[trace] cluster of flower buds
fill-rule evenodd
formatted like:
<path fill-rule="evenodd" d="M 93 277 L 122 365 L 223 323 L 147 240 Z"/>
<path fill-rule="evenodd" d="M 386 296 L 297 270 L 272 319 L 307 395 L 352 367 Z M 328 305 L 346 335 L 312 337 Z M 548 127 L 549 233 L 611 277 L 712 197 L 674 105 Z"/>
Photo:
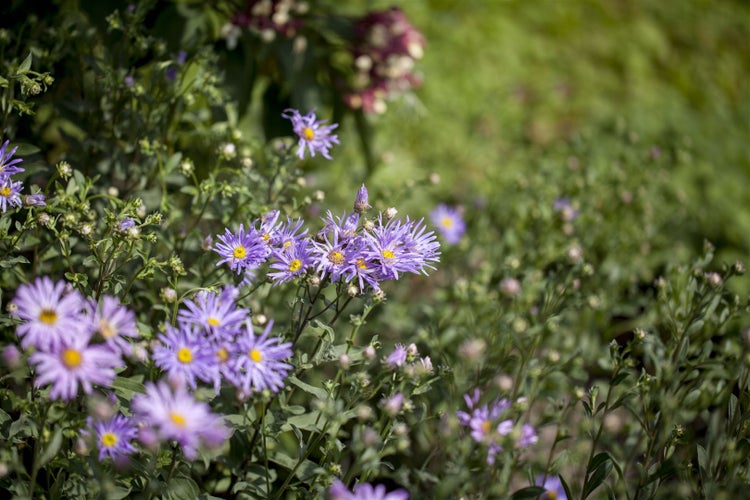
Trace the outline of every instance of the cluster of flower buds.
<path fill-rule="evenodd" d="M 303 20 L 299 17 L 307 12 L 309 8 L 307 3 L 294 0 L 247 0 L 246 7 L 243 11 L 235 15 L 232 20 L 232 24 L 246 28 L 256 33 L 265 41 L 269 42 L 275 39 L 277 35 L 286 38 L 293 38 L 303 25 Z"/>
<path fill-rule="evenodd" d="M 361 109 L 369 113 L 383 113 L 386 109 L 386 101 L 413 88 L 420 87 L 421 81 L 413 72 L 415 61 L 422 57 L 426 42 L 424 36 L 410 23 L 401 9 L 394 7 L 387 10 L 371 12 L 356 22 L 352 53 L 354 60 L 355 74 L 344 97 L 346 104 L 353 109 Z"/>

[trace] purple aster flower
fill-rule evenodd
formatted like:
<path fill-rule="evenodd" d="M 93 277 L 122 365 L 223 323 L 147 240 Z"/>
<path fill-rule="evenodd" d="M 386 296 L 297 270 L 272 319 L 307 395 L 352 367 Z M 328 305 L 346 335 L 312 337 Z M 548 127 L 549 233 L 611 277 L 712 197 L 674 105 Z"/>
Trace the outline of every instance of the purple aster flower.
<path fill-rule="evenodd" d="M 324 126 L 325 120 L 317 120 L 315 113 L 311 111 L 303 117 L 298 110 L 292 109 L 286 109 L 282 115 L 283 117 L 291 120 L 293 129 L 299 138 L 297 155 L 300 159 L 304 159 L 305 147 L 313 158 L 317 152 L 327 159 L 332 159 L 329 153 L 329 149 L 335 144 L 340 144 L 336 134 L 332 134 L 331 131 L 336 128 L 338 124 Z"/>
<path fill-rule="evenodd" d="M 9 178 L 4 178 L 0 177 L 0 208 L 4 214 L 9 206 L 13 206 L 20 207 L 22 204 L 22 200 L 20 195 L 23 185 L 21 181 L 13 181 Z"/>
<path fill-rule="evenodd" d="M 36 193 L 34 194 L 26 195 L 23 199 L 23 204 L 30 207 L 33 206 L 42 207 L 46 206 L 46 199 L 43 193 Z"/>
<path fill-rule="evenodd" d="M 197 388 L 196 377 L 206 382 L 213 382 L 212 372 L 215 368 L 216 359 L 211 344 L 203 337 L 199 337 L 186 325 L 179 329 L 166 324 L 167 329 L 166 334 L 159 335 L 160 344 L 154 347 L 152 357 L 154 363 L 166 373 L 169 380 L 186 384 L 193 389 Z"/>
<path fill-rule="evenodd" d="M 273 243 L 277 250 L 287 250 L 292 248 L 299 242 L 303 240 L 308 232 L 307 228 L 301 231 L 304 221 L 300 218 L 294 219 L 287 218 L 287 222 L 280 225 L 276 232 L 276 235 Z"/>
<path fill-rule="evenodd" d="M 12 159 L 13 156 L 18 148 L 17 146 L 8 152 L 6 151 L 9 144 L 7 139 L 0 148 L 0 181 L 8 178 L 12 175 L 23 171 L 25 170 L 17 165 L 23 161 L 21 158 Z"/>
<path fill-rule="evenodd" d="M 280 214 L 280 210 L 272 210 L 262 215 L 260 219 L 260 225 L 258 229 L 258 232 L 263 241 L 269 246 L 273 244 L 277 237 L 279 228 L 281 224 L 278 220 Z"/>
<path fill-rule="evenodd" d="M 356 195 L 353 207 L 354 211 L 361 214 L 371 208 L 369 204 L 369 197 L 367 189 L 363 183 Z"/>
<path fill-rule="evenodd" d="M 39 387 L 52 383 L 50 400 L 62 399 L 66 401 L 73 399 L 78 395 L 79 384 L 87 395 L 92 392 L 92 384 L 109 387 L 115 376 L 114 368 L 124 365 L 119 355 L 103 345 L 89 345 L 90 336 L 84 333 L 62 340 L 56 350 L 48 351 L 38 351 L 31 355 L 29 359 L 30 363 L 35 366 L 36 377 L 33 385 Z"/>
<path fill-rule="evenodd" d="M 125 355 L 129 355 L 132 351 L 132 346 L 127 339 L 139 337 L 136 324 L 135 314 L 126 307 L 120 304 L 119 300 L 115 297 L 105 295 L 99 304 L 92 300 L 87 305 L 89 328 L 93 333 L 98 333 L 110 348 Z"/>
<path fill-rule="evenodd" d="M 242 353 L 234 362 L 234 384 L 246 393 L 257 392 L 267 389 L 277 393 L 283 386 L 288 373 L 293 367 L 289 364 L 282 361 L 292 356 L 291 343 L 281 343 L 281 338 L 277 337 L 268 338 L 274 321 L 269 321 L 261 336 L 254 335 L 252 324 L 248 322 L 246 334 L 238 337 L 236 343 L 237 350 Z"/>
<path fill-rule="evenodd" d="M 402 409 L 405 398 L 402 392 L 397 392 L 397 393 L 387 398 L 382 401 L 384 410 L 389 414 L 394 416 L 398 414 Z"/>
<path fill-rule="evenodd" d="M 490 405 L 485 405 L 473 409 L 467 426 L 471 429 L 471 436 L 477 442 L 487 442 L 491 440 L 492 431 L 495 430 L 495 423 L 499 418 L 510 406 L 510 402 L 505 399 L 493 401 Z M 497 430 L 500 435 L 507 434 L 512 431 L 513 426 L 513 422 L 508 419 L 498 424 Z M 510 426 L 508 429 L 508 422 Z"/>
<path fill-rule="evenodd" d="M 397 344 L 395 348 L 391 354 L 383 361 L 389 368 L 394 369 L 401 366 L 406 362 L 407 356 L 407 352 L 402 344 Z"/>
<path fill-rule="evenodd" d="M 439 204 L 430 214 L 430 218 L 433 224 L 442 235 L 447 243 L 452 244 L 458 243 L 461 239 L 466 229 L 465 224 L 459 212 L 453 208 L 443 204 Z"/>
<path fill-rule="evenodd" d="M 548 476 L 542 475 L 536 477 L 536 483 L 540 485 L 547 491 L 539 497 L 540 500 L 567 500 L 567 496 L 559 476 Z"/>
<path fill-rule="evenodd" d="M 422 220 L 415 222 L 411 221 L 407 218 L 405 222 L 397 219 L 391 219 L 383 226 L 382 214 L 378 223 L 372 231 L 366 234 L 368 247 L 364 252 L 364 256 L 368 259 L 379 262 L 379 272 L 382 279 L 398 279 L 400 273 L 408 272 L 417 274 L 421 273 L 426 274 L 426 268 L 434 269 L 431 263 L 439 261 L 439 245 L 433 231 L 427 232 Z"/>
<path fill-rule="evenodd" d="M 217 266 L 227 262 L 231 269 L 239 274 L 246 269 L 256 269 L 266 260 L 270 253 L 270 249 L 256 229 L 251 227 L 246 234 L 243 225 L 239 225 L 241 226 L 236 234 L 227 229 L 224 235 L 218 236 L 220 242 L 216 244 L 214 250 L 223 258 L 217 264 Z"/>
<path fill-rule="evenodd" d="M 347 241 L 341 237 L 341 232 L 336 225 L 331 233 L 322 235 L 323 241 L 313 241 L 311 251 L 314 266 L 322 279 L 330 275 L 330 282 L 336 282 L 344 275 L 349 282 L 352 272 L 351 265 L 353 261 L 347 246 Z"/>
<path fill-rule="evenodd" d="M 76 290 L 67 290 L 67 284 L 62 281 L 55 283 L 47 276 L 37 278 L 33 284 L 26 284 L 19 286 L 13 302 L 17 308 L 12 314 L 24 321 L 16 327 L 16 331 L 23 348 L 35 347 L 41 350 L 54 350 L 59 348 L 64 340 L 76 337 L 84 332 L 85 321 L 81 313 L 84 302 L 80 294 Z"/>
<path fill-rule="evenodd" d="M 0 354 L 0 358 L 4 367 L 12 370 L 20 366 L 21 354 L 17 347 L 12 344 L 5 347 Z"/>
<path fill-rule="evenodd" d="M 247 309 L 236 307 L 237 289 L 228 285 L 218 294 L 203 290 L 198 293 L 194 301 L 184 301 L 185 309 L 181 309 L 178 313 L 178 319 L 181 323 L 195 325 L 213 334 L 212 339 L 217 339 L 220 332 L 235 332 L 250 314 Z"/>
<path fill-rule="evenodd" d="M 346 487 L 340 480 L 336 479 L 328 490 L 329 497 L 333 500 L 408 500 L 409 496 L 408 492 L 403 489 L 398 489 L 388 493 L 384 485 L 372 485 L 368 483 L 362 483 L 358 484 L 354 487 L 353 491 L 349 491 Z"/>
<path fill-rule="evenodd" d="M 322 235 L 330 234 L 334 232 L 337 232 L 340 239 L 347 242 L 357 237 L 360 215 L 356 213 L 347 214 L 345 211 L 341 216 L 335 216 L 328 210 L 326 217 L 322 220 L 326 223 L 322 231 L 321 230 Z"/>
<path fill-rule="evenodd" d="M 269 266 L 276 271 L 268 273 L 275 285 L 278 285 L 292 280 L 305 274 L 312 264 L 309 242 L 305 240 L 300 240 L 290 248 L 280 251 L 274 251 L 274 255 L 277 260 Z"/>
<path fill-rule="evenodd" d="M 194 400 L 183 385 L 173 389 L 163 381 L 156 384 L 146 383 L 146 393 L 134 396 L 131 405 L 135 415 L 135 420 L 147 426 L 142 431 L 145 437 L 155 431 L 158 439 L 165 440 L 174 440 L 180 444 L 186 457 L 191 460 L 196 458 L 198 449 L 202 446 L 213 448 L 219 447 L 229 438 L 230 432 L 222 417 L 211 412 L 208 404 Z"/>
<path fill-rule="evenodd" d="M 136 452 L 136 448 L 130 443 L 136 438 L 138 431 L 136 427 L 129 418 L 120 414 L 118 414 L 107 420 L 95 420 L 90 417 L 87 420 L 87 428 L 81 431 L 81 435 L 85 437 L 94 437 L 99 453 L 98 460 L 103 461 L 107 456 L 114 460 L 118 460 Z"/>

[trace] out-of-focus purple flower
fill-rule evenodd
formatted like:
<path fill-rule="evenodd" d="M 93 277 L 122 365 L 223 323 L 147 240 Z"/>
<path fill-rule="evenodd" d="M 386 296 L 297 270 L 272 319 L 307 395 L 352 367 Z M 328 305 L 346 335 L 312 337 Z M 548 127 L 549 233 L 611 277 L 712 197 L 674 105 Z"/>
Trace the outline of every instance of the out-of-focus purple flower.
<path fill-rule="evenodd" d="M 13 300 L 16 307 L 12 314 L 24 322 L 16 327 L 17 334 L 21 341 L 21 346 L 26 349 L 32 346 L 45 351 L 57 349 L 62 345 L 63 340 L 78 337 L 83 333 L 85 323 L 81 313 L 84 303 L 80 294 L 74 290 L 67 290 L 67 284 L 62 281 L 55 283 L 48 277 L 44 276 L 38 278 L 31 284 L 20 285 Z"/>
<path fill-rule="evenodd" d="M 557 212 L 561 213 L 562 219 L 568 222 L 575 220 L 578 216 L 578 211 L 574 209 L 574 208 L 570 199 L 566 197 L 562 197 L 555 200 L 553 204 L 553 209 Z"/>
<path fill-rule="evenodd" d="M 178 313 L 178 319 L 181 323 L 197 326 L 212 334 L 211 339 L 217 339 L 223 332 L 233 332 L 238 329 L 251 313 L 246 309 L 236 307 L 235 300 L 237 296 L 237 290 L 233 287 L 227 286 L 218 294 L 203 290 L 198 293 L 194 300 L 185 301 L 184 305 L 186 309 L 181 309 Z"/>
<path fill-rule="evenodd" d="M 127 87 L 131 87 L 134 85 L 135 81 L 135 80 L 132 75 L 129 75 L 125 76 L 123 81 L 124 83 Z"/>
<path fill-rule="evenodd" d="M 361 214 L 371 208 L 369 204 L 369 198 L 367 189 L 363 183 L 356 195 L 353 207 L 354 211 Z"/>
<path fill-rule="evenodd" d="M 107 420 L 95 420 L 90 417 L 87 420 L 87 428 L 81 430 L 81 435 L 85 437 L 93 437 L 99 451 L 98 460 L 102 461 L 107 457 L 117 460 L 132 454 L 137 451 L 132 442 L 138 434 L 137 428 L 129 418 L 120 414 L 118 414 Z"/>
<path fill-rule="evenodd" d="M 132 228 L 136 226 L 135 220 L 131 217 L 126 217 L 117 222 L 117 230 L 124 233 L 125 232 Z"/>
<path fill-rule="evenodd" d="M 166 334 L 159 335 L 160 344 L 154 347 L 152 357 L 155 364 L 166 373 L 168 379 L 186 384 L 194 390 L 197 386 L 196 378 L 208 382 L 213 382 L 212 372 L 216 361 L 212 347 L 204 337 L 199 337 L 186 325 L 179 329 L 166 324 Z"/>
<path fill-rule="evenodd" d="M 402 344 L 397 344 L 394 349 L 392 353 L 383 361 L 389 368 L 394 369 L 401 366 L 406 362 L 407 354 L 406 350 Z"/>
<path fill-rule="evenodd" d="M 521 436 L 518 441 L 517 444 L 518 447 L 527 447 L 537 443 L 538 441 L 538 437 L 535 429 L 532 425 L 528 424 L 523 424 L 521 428 Z"/>
<path fill-rule="evenodd" d="M 394 416 L 398 414 L 401 410 L 405 399 L 403 393 L 399 392 L 382 401 L 383 407 L 385 411 L 389 414 Z"/>
<path fill-rule="evenodd" d="M 306 148 L 312 158 L 318 153 L 327 159 L 332 159 L 328 150 L 335 144 L 339 144 L 339 140 L 336 134 L 331 133 L 339 124 L 324 125 L 325 121 L 317 119 L 315 113 L 312 111 L 305 115 L 301 115 L 299 111 L 294 109 L 286 109 L 282 115 L 283 117 L 291 120 L 293 129 L 299 138 L 297 155 L 300 159 L 304 158 Z"/>
<path fill-rule="evenodd" d="M 287 342 L 282 343 L 280 337 L 269 337 L 273 324 L 271 319 L 260 336 L 255 336 L 251 322 L 247 324 L 246 334 L 238 336 L 234 347 L 241 353 L 234 361 L 234 384 L 247 394 L 267 389 L 273 392 L 278 392 L 283 386 L 288 373 L 293 367 L 284 361 L 292 356 L 291 343 Z"/>
<path fill-rule="evenodd" d="M 567 496 L 559 476 L 546 476 L 542 475 L 537 477 L 535 482 L 547 491 L 538 498 L 541 500 L 567 500 Z"/>
<path fill-rule="evenodd" d="M 430 214 L 430 218 L 433 224 L 444 238 L 447 243 L 451 244 L 455 244 L 460 241 L 466 230 L 465 223 L 457 210 L 444 204 L 439 204 Z"/>
<path fill-rule="evenodd" d="M 21 357 L 20 351 L 18 349 L 15 345 L 12 344 L 5 347 L 0 355 L 0 359 L 2 359 L 2 365 L 10 369 L 14 369 L 18 367 Z"/>
<path fill-rule="evenodd" d="M 41 193 L 34 193 L 36 194 L 25 195 L 23 198 L 23 204 L 26 206 L 33 206 L 42 207 L 46 206 L 45 196 Z"/>
<path fill-rule="evenodd" d="M 20 194 L 24 184 L 20 181 L 13 181 L 8 177 L 4 178 L 0 177 L 0 208 L 4 214 L 8 208 L 13 206 L 20 207 L 22 204 L 22 200 Z"/>
<path fill-rule="evenodd" d="M 12 158 L 18 148 L 17 146 L 9 151 L 6 151 L 10 141 L 6 140 L 0 148 L 0 181 L 3 181 L 7 179 L 12 175 L 23 171 L 25 170 L 17 165 L 23 161 L 21 158 Z"/>
<path fill-rule="evenodd" d="M 368 483 L 360 483 L 354 486 L 353 491 L 349 491 L 343 483 L 336 478 L 328 491 L 330 500 L 408 500 L 409 496 L 408 492 L 403 489 L 399 489 L 389 492 L 384 485 L 372 485 Z"/>
<path fill-rule="evenodd" d="M 191 460 L 196 459 L 199 447 L 204 446 L 210 448 L 220 447 L 229 437 L 230 432 L 222 417 L 211 412 L 208 404 L 194 400 L 183 385 L 173 389 L 163 381 L 156 384 L 146 383 L 146 393 L 134 396 L 131 404 L 135 420 L 145 426 L 143 430 L 146 437 L 155 433 L 158 440 L 174 440 L 179 443 L 186 457 Z"/>
<path fill-rule="evenodd" d="M 239 274 L 246 270 L 250 270 L 255 269 L 265 262 L 270 253 L 270 249 L 265 242 L 256 229 L 251 227 L 246 234 L 242 223 L 237 233 L 233 233 L 227 228 L 224 235 L 218 236 L 219 241 L 216 245 L 214 249 L 222 258 L 216 265 L 220 265 L 224 263 L 228 263 L 231 269 Z"/>
<path fill-rule="evenodd" d="M 125 306 L 121 305 L 116 297 L 105 295 L 99 304 L 92 300 L 87 305 L 89 328 L 93 333 L 98 333 L 107 344 L 116 351 L 128 356 L 132 351 L 132 346 L 127 339 L 140 337 L 137 328 L 135 314 Z"/>
<path fill-rule="evenodd" d="M 48 351 L 38 351 L 31 355 L 29 359 L 30 363 L 35 366 L 36 375 L 34 385 L 40 387 L 45 385 L 52 384 L 50 395 L 51 400 L 60 399 L 68 401 L 77 397 L 80 384 L 86 394 L 91 394 L 94 384 L 109 387 L 115 376 L 114 368 L 123 365 L 122 358 L 104 345 L 88 345 L 90 335 L 81 332 L 78 335 L 62 340 L 55 350 Z"/>

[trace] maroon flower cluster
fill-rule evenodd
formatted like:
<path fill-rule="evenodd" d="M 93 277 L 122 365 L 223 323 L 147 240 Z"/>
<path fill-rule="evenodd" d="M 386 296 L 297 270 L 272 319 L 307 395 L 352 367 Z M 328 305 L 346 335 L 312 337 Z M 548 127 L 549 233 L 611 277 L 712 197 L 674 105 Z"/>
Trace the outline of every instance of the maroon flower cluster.
<path fill-rule="evenodd" d="M 361 109 L 369 113 L 383 113 L 386 109 L 386 101 L 394 96 L 421 85 L 421 80 L 413 72 L 415 61 L 421 58 L 426 44 L 425 38 L 408 20 L 402 10 L 397 7 L 393 7 L 387 10 L 371 12 L 356 22 L 352 54 L 354 59 L 355 75 L 350 83 L 350 91 L 343 96 L 346 104 L 353 109 Z"/>
<path fill-rule="evenodd" d="M 245 10 L 235 15 L 231 22 L 235 25 L 244 27 L 256 32 L 266 41 L 272 40 L 277 35 L 287 38 L 293 38 L 304 24 L 298 16 L 306 13 L 308 9 L 307 3 L 293 0 L 247 0 Z"/>

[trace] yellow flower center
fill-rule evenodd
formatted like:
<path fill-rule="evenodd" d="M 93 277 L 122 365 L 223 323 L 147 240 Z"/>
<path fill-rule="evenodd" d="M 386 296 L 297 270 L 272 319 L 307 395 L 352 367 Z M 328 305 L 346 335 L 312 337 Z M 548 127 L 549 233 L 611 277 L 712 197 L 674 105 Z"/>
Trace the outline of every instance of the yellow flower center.
<path fill-rule="evenodd" d="M 114 447 L 118 443 L 118 439 L 115 434 L 110 432 L 105 432 L 101 437 L 101 444 L 105 447 L 109 448 Z"/>
<path fill-rule="evenodd" d="M 242 245 L 235 247 L 233 253 L 234 258 L 239 259 L 243 259 L 245 258 L 247 254 L 246 250 Z"/>
<path fill-rule="evenodd" d="M 292 244 L 292 240 L 288 240 L 283 243 L 283 248 L 285 249 L 289 248 Z"/>
<path fill-rule="evenodd" d="M 101 319 L 99 322 L 99 332 L 104 339 L 109 339 L 115 336 L 117 332 L 115 328 L 111 324 L 110 322 L 105 319 Z"/>
<path fill-rule="evenodd" d="M 50 325 L 54 325 L 57 319 L 57 313 L 52 309 L 45 308 L 40 311 L 39 316 L 39 320 L 43 323 Z"/>
<path fill-rule="evenodd" d="M 6 187 L 8 186 L 1 188 L 0 189 L 0 195 L 3 195 L 1 196 L 6 197 L 10 196 L 11 192 L 11 191 L 10 187 Z"/>
<path fill-rule="evenodd" d="M 219 319 L 216 318 L 211 316 L 212 317 L 208 317 L 207 322 L 210 325 L 208 326 L 216 327 L 220 326 L 221 323 Z"/>
<path fill-rule="evenodd" d="M 295 259 L 290 262 L 288 270 L 289 269 L 290 272 L 295 272 L 301 269 L 302 264 L 300 259 Z"/>
<path fill-rule="evenodd" d="M 181 415 L 175 412 L 171 412 L 169 416 L 171 421 L 178 426 L 184 428 L 186 425 L 186 418 Z"/>
<path fill-rule="evenodd" d="M 187 364 L 191 362 L 193 358 L 191 350 L 188 348 L 182 347 L 184 348 L 179 349 L 177 353 L 177 357 L 178 361 L 184 364 Z"/>
<path fill-rule="evenodd" d="M 342 265 L 344 262 L 344 256 L 341 252 L 337 250 L 334 250 L 329 253 L 327 257 L 330 262 L 335 265 Z"/>
<path fill-rule="evenodd" d="M 393 259 L 395 256 L 394 252 L 390 250 L 384 250 L 381 252 L 383 257 L 386 259 Z"/>
<path fill-rule="evenodd" d="M 492 425 L 492 422 L 490 420 L 486 420 L 482 422 L 481 427 L 482 431 L 484 434 L 488 433 L 491 429 Z"/>
<path fill-rule="evenodd" d="M 359 269 L 363 269 L 363 270 L 368 268 L 365 260 L 361 258 L 359 258 L 358 260 L 357 258 L 356 264 Z"/>
<path fill-rule="evenodd" d="M 83 358 L 80 352 L 76 350 L 71 348 L 67 348 L 62 351 L 61 361 L 67 369 L 72 369 L 76 368 L 80 366 L 83 360 Z"/>
<path fill-rule="evenodd" d="M 302 131 L 302 135 L 305 140 L 310 141 L 315 137 L 315 133 L 314 132 L 311 128 L 307 127 L 304 127 Z"/>
<path fill-rule="evenodd" d="M 271 240 L 271 235 L 268 233 L 263 233 L 261 237 L 265 242 L 269 242 L 270 238 Z"/>
<path fill-rule="evenodd" d="M 548 500 L 556 500 L 557 498 L 557 493 L 553 491 L 549 490 L 547 490 L 544 497 Z"/>
<path fill-rule="evenodd" d="M 453 225 L 453 221 L 451 218 L 447 217 L 446 217 L 442 219 L 442 222 L 443 226 L 448 228 L 452 226 Z"/>
<path fill-rule="evenodd" d="M 225 347 L 221 347 L 216 353 L 216 355 L 220 363 L 224 363 L 228 360 L 229 356 L 229 352 L 228 351 Z"/>
<path fill-rule="evenodd" d="M 262 353 L 256 349 L 252 349 L 248 354 L 251 360 L 257 363 L 261 362 L 262 360 Z"/>

